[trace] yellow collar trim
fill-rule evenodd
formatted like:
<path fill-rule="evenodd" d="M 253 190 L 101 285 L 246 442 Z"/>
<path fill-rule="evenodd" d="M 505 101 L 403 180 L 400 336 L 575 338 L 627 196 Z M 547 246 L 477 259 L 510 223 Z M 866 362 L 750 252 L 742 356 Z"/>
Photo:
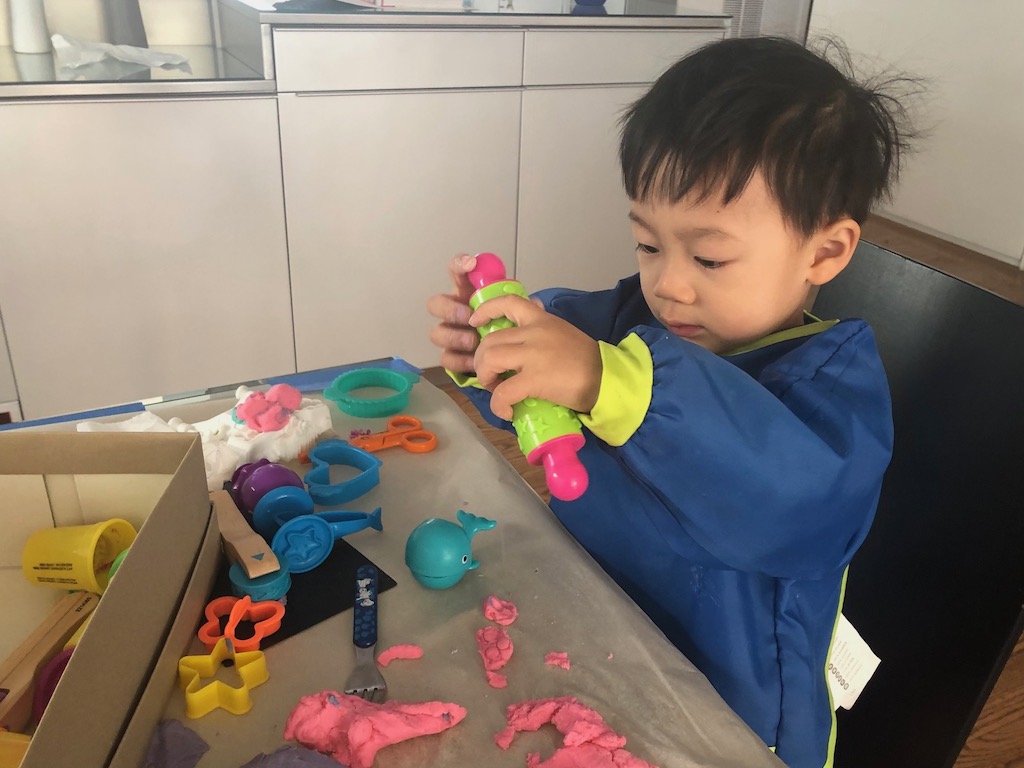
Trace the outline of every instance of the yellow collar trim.
<path fill-rule="evenodd" d="M 805 318 L 811 321 L 796 327 L 782 330 L 768 335 L 758 340 L 722 354 L 726 356 L 741 354 L 782 342 L 804 337 L 814 335 L 830 328 L 840 321 L 836 320 L 822 321 L 808 312 L 804 312 Z"/>

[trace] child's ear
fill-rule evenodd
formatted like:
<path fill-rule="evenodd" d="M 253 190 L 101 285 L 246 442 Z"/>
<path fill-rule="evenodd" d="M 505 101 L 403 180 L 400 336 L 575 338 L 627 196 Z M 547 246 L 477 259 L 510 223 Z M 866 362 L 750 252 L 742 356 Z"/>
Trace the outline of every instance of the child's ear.
<path fill-rule="evenodd" d="M 813 256 L 808 275 L 808 282 L 813 285 L 823 285 L 838 275 L 849 263 L 858 244 L 861 232 L 860 225 L 852 219 L 844 218 L 822 228 L 811 240 Z"/>

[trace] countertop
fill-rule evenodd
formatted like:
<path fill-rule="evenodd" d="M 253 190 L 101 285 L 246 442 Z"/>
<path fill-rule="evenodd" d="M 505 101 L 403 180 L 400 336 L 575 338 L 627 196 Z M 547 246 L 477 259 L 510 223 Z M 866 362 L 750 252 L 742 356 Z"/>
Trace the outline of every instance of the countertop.
<path fill-rule="evenodd" d="M 7 0 L 0 0 L 0 99 L 122 95 L 229 93 L 259 91 L 273 94 L 273 82 L 266 77 L 262 69 L 243 62 L 221 45 L 212 3 L 142 3 L 136 0 L 78 0 L 74 3 L 47 2 L 43 19 L 29 15 L 17 23 L 18 6 Z M 124 62 L 115 49 L 150 57 L 145 63 Z M 179 57 L 173 64 L 161 66 L 152 58 L 161 54 Z M 253 31 L 258 46 L 259 27 Z M 18 28 L 27 32 L 17 39 Z M 85 58 L 96 53 L 98 61 Z M 31 54 L 24 50 L 46 51 Z"/>
<path fill-rule="evenodd" d="M 732 16 L 682 8 L 673 0 L 583 0 L 436 0 L 281 0 L 217 0 L 221 5 L 234 8 L 267 24 L 275 26 L 332 25 L 403 25 L 486 26 L 554 26 L 585 27 L 600 26 L 724 28 L 730 24 Z"/>
<path fill-rule="evenodd" d="M 273 83 L 258 72 L 223 50 L 211 45 L 162 45 L 150 47 L 152 51 L 182 56 L 187 62 L 187 67 L 157 67 L 143 68 L 111 59 L 77 68 L 63 67 L 54 52 L 37 54 L 17 53 L 10 47 L 0 47 L 0 98 L 15 97 L 114 95 L 128 91 L 142 94 L 151 93 L 266 92 L 273 93 Z"/>
<path fill-rule="evenodd" d="M 511 768 L 526 765 L 526 752 L 553 753 L 562 740 L 552 727 L 517 736 L 507 753 L 497 748 L 493 736 L 504 728 L 506 705 L 533 699 L 572 695 L 602 715 L 610 727 L 627 738 L 626 749 L 662 768 L 741 765 L 750 768 L 776 768 L 782 764 L 722 701 L 709 682 L 568 534 L 546 506 L 447 395 L 424 380 L 412 388 L 406 414 L 415 416 L 439 438 L 436 450 L 421 454 L 395 449 L 381 452 L 380 483 L 345 506 L 352 510 L 382 509 L 383 531 L 365 530 L 345 539 L 399 584 L 380 596 L 380 648 L 413 642 L 425 650 L 422 661 L 399 661 L 384 670 L 391 699 L 404 702 L 453 701 L 468 709 L 466 720 L 444 734 L 414 739 L 383 749 L 373 764 L 379 768 L 490 766 Z M 200 645 L 165 650 L 168 674 L 158 674 L 139 709 L 182 721 L 211 746 L 196 768 L 235 767 L 284 745 L 283 724 L 301 697 L 327 689 L 341 690 L 353 663 L 351 610 L 343 611 L 265 650 L 270 679 L 253 692 L 253 710 L 240 717 L 218 710 L 198 719 L 187 719 L 175 677 L 176 661 L 184 653 L 203 653 Z M 454 520 L 458 508 L 496 521 L 498 526 L 472 537 L 472 555 L 481 565 L 447 590 L 427 590 L 413 579 L 404 561 L 405 544 L 414 527 L 431 517 Z M 489 594 L 515 603 L 520 615 L 507 630 L 515 652 L 501 672 L 507 676 L 507 689 L 488 686 L 474 639 L 476 631 L 488 625 L 481 608 Z M 235 402 L 233 386 L 191 399 L 166 399 L 146 407 L 158 416 L 196 423 L 229 410 Z M 355 428 L 381 431 L 386 418 L 356 418 L 328 403 L 335 434 L 346 436 Z M 322 381 L 332 381 L 335 372 L 319 371 L 288 379 L 318 400 Z M 543 663 L 550 650 L 568 653 L 571 669 L 555 669 Z M 125 740 L 139 735 L 134 721 Z M 308 469 L 294 462 L 291 467 L 303 475 Z"/>

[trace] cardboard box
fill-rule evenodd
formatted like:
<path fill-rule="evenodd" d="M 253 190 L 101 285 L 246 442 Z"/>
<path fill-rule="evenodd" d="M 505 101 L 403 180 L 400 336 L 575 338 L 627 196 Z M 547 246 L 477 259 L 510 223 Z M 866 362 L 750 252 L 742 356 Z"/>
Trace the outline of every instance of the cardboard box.
<path fill-rule="evenodd" d="M 7 528 L 0 542 L 0 585 L 8 605 L 0 629 L 0 660 L 7 657 L 37 626 L 63 596 L 63 591 L 30 584 L 21 572 L 21 551 L 30 533 L 41 527 L 90 523 L 117 517 L 131 521 L 139 533 L 117 575 L 101 598 L 34 736 L 21 768 L 102 768 L 109 764 L 163 653 L 204 543 L 210 547 L 212 520 L 200 438 L 194 434 L 15 432 L 0 433 L 0 518 Z"/>

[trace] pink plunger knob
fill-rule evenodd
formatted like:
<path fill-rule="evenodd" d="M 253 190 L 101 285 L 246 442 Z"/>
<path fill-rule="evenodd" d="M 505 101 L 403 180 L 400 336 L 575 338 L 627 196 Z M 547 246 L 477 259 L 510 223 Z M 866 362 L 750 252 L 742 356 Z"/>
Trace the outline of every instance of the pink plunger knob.
<path fill-rule="evenodd" d="M 468 274 L 469 281 L 474 288 L 479 289 L 494 283 L 506 280 L 507 276 L 504 264 L 498 256 L 492 253 L 481 253 L 476 255 L 476 265 Z"/>
<path fill-rule="evenodd" d="M 584 466 L 579 459 L 577 453 L 583 446 L 585 441 L 582 435 L 574 433 L 550 439 L 533 450 L 527 458 L 530 464 L 543 466 L 547 486 L 554 497 L 564 501 L 572 501 L 583 495 L 589 485 L 589 476 Z"/>

